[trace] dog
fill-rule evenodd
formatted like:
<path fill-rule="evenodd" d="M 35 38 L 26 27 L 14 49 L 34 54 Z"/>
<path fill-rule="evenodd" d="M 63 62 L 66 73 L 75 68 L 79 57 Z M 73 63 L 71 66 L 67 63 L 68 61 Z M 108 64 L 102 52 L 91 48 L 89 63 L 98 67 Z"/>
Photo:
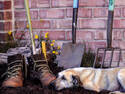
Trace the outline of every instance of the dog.
<path fill-rule="evenodd" d="M 102 69 L 88 68 L 82 67 L 78 67 L 80 68 L 73 68 L 64 70 L 58 73 L 57 79 L 56 80 L 52 82 L 52 84 L 56 90 L 61 90 L 65 88 L 70 88 L 76 86 L 80 86 L 86 89 L 91 90 L 98 92 L 103 91 L 101 90 L 115 91 L 119 89 L 121 86 L 125 91 L 125 68 L 120 67 L 116 68 Z"/>

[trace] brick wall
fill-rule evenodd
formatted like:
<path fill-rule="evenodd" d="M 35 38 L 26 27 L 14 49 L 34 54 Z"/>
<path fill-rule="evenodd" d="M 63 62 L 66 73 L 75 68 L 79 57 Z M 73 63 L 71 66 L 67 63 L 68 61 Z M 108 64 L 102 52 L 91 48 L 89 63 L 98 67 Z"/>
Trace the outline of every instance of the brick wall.
<path fill-rule="evenodd" d="M 72 14 L 72 10 L 73 0 L 29 0 L 31 14 L 33 29 L 34 34 L 37 34 L 35 33 L 42 35 L 46 32 L 49 32 L 50 34 L 50 38 L 53 39 L 61 41 L 67 41 L 71 40 Z M 94 50 L 99 47 L 103 47 L 106 46 L 106 29 L 107 25 L 108 5 L 108 0 L 80 0 L 80 5 L 78 17 L 78 23 L 77 36 L 77 40 L 84 40 L 88 46 L 94 49 Z M 125 1 L 123 0 L 116 0 L 115 9 L 115 14 L 113 30 L 113 46 L 116 47 L 120 47 L 123 49 L 125 49 Z M 14 0 L 15 16 L 15 26 L 17 33 L 17 37 L 20 37 L 21 34 L 23 34 L 26 36 L 22 38 L 24 39 L 29 39 L 28 33 L 26 27 L 27 22 L 26 17 L 24 6 L 24 0 Z M 123 53 L 123 57 L 125 57 L 124 51 Z"/>
<path fill-rule="evenodd" d="M 12 30 L 13 25 L 12 27 L 12 20 L 13 22 L 12 17 L 12 4 L 11 0 L 1 0 L 0 3 L 0 41 L 2 41 L 6 40 L 7 36 L 6 38 L 7 34 L 5 33 L 9 31 Z"/>
<path fill-rule="evenodd" d="M 50 32 L 50 35 L 51 39 L 60 40 L 71 40 L 71 35 L 72 15 L 72 10 L 73 0 L 29 0 L 31 14 L 33 29 L 34 33 L 38 33 L 41 34 L 45 32 Z M 80 0 L 79 17 L 78 22 L 77 39 L 80 40 L 84 40 L 90 43 L 90 45 L 94 46 L 95 45 L 105 45 L 106 33 L 107 22 L 108 8 L 107 9 L 108 4 L 108 0 Z M 115 17 L 114 23 L 113 38 L 113 46 L 119 46 L 119 44 L 121 48 L 125 48 L 124 43 L 125 34 L 124 30 L 125 26 L 125 4 L 123 0 L 116 0 Z M 24 0 L 14 0 L 15 8 L 15 18 L 16 30 L 19 31 L 26 31 L 25 33 L 27 34 L 26 24 L 27 24 L 25 11 L 24 6 Z"/>

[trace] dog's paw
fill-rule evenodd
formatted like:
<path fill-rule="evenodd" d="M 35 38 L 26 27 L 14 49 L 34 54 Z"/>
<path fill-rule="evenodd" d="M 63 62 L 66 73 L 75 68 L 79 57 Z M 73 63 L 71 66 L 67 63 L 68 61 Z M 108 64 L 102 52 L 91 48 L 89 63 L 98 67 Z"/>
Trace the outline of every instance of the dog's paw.
<path fill-rule="evenodd" d="M 111 94 L 125 94 L 125 91 L 124 93 L 119 91 L 115 91 L 113 92 L 108 93 Z"/>

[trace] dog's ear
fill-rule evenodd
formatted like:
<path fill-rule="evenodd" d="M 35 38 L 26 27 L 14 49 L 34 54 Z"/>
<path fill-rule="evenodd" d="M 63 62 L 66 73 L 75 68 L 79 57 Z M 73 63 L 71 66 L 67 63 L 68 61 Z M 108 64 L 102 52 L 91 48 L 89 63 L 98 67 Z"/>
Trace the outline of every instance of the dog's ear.
<path fill-rule="evenodd" d="M 72 80 L 73 78 L 72 82 L 74 86 L 80 86 L 82 84 L 79 77 L 77 76 L 72 75 Z"/>

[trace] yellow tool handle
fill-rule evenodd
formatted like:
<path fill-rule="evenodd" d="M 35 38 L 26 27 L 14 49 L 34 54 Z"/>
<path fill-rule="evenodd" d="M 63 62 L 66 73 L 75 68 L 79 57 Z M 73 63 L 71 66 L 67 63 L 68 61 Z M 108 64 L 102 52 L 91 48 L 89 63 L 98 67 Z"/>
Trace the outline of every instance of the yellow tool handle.
<path fill-rule="evenodd" d="M 44 41 L 42 41 L 42 51 L 44 55 L 46 62 L 47 60 L 47 55 L 46 46 L 46 42 Z"/>
<path fill-rule="evenodd" d="M 29 26 L 30 37 L 32 45 L 32 53 L 35 54 L 36 54 L 35 43 L 33 37 L 32 26 L 30 13 L 29 6 L 29 0 L 24 0 L 25 4 L 26 12 Z"/>

